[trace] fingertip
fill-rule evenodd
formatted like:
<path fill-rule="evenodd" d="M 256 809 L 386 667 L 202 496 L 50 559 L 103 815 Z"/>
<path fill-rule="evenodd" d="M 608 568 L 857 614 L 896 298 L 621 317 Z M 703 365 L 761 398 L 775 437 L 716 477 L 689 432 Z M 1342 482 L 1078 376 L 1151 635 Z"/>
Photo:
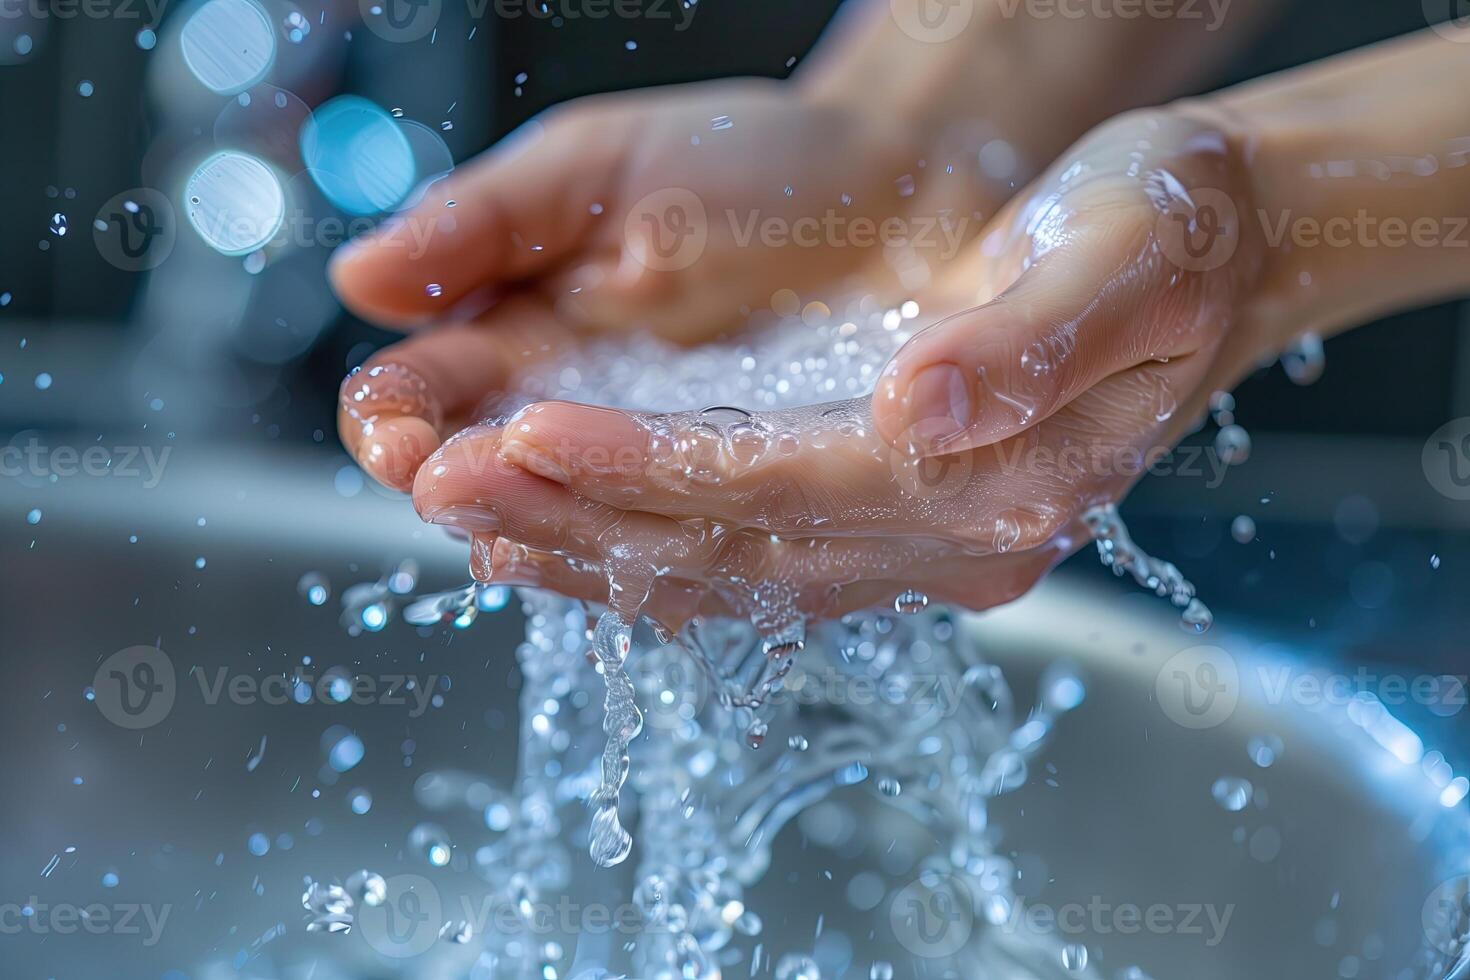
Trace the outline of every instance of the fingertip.
<path fill-rule="evenodd" d="M 403 272 L 385 260 L 385 250 L 373 241 L 354 240 L 338 248 L 330 259 L 327 272 L 330 286 L 341 303 L 353 314 L 365 320 L 388 327 L 407 328 L 422 323 L 432 316 L 433 311 L 428 294 L 416 296 L 399 283 Z M 388 256 L 395 262 L 403 262 L 402 255 Z"/>
<path fill-rule="evenodd" d="M 883 439 L 896 449 L 916 456 L 954 451 L 974 426 L 977 407 L 972 370 L 950 360 L 927 361 L 922 357 L 905 357 L 901 351 L 880 379 L 872 397 L 872 409 L 876 428 Z"/>
<path fill-rule="evenodd" d="M 500 448 L 502 458 L 557 483 L 571 484 L 581 477 L 605 477 L 626 474 L 631 463 L 633 471 L 641 471 L 647 443 L 647 432 L 637 419 L 623 411 L 560 401 L 546 401 L 527 406 L 506 425 Z"/>
<path fill-rule="evenodd" d="M 440 441 L 435 428 L 421 417 L 403 416 L 385 420 L 366 427 L 355 453 L 358 463 L 371 476 L 384 485 L 396 490 L 407 492 L 413 488 L 416 475 L 424 461 L 439 447 Z"/>

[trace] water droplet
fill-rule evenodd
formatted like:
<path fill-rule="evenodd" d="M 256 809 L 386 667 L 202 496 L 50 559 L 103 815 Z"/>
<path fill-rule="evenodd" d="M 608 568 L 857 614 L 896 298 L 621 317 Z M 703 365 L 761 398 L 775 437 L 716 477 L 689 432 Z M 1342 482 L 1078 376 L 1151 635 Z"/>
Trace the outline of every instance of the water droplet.
<path fill-rule="evenodd" d="M 1238 424 L 1231 424 L 1223 427 L 1217 432 L 1215 440 L 1215 450 L 1221 461 L 1228 465 L 1240 465 L 1249 459 L 1251 448 L 1251 440 L 1247 431 Z"/>
<path fill-rule="evenodd" d="M 325 576 L 317 572 L 307 572 L 298 581 L 297 588 L 298 594 L 307 599 L 309 603 L 315 606 L 323 606 L 330 596 L 330 585 Z"/>
<path fill-rule="evenodd" d="M 1310 385 L 1320 378 L 1325 369 L 1325 352 L 1322 339 L 1317 333 L 1307 332 L 1295 339 L 1281 354 L 1280 361 L 1284 371 L 1292 382 L 1298 385 Z"/>
<path fill-rule="evenodd" d="M 929 600 L 927 594 L 909 589 L 899 594 L 894 601 L 894 608 L 896 612 L 906 615 L 913 615 L 923 611 L 927 607 Z"/>
<path fill-rule="evenodd" d="M 448 834 L 442 827 L 435 823 L 425 822 L 417 825 L 411 830 L 408 839 L 408 848 L 410 852 L 417 855 L 434 867 L 445 867 L 449 865 L 453 852 L 453 847 Z"/>
<path fill-rule="evenodd" d="M 1089 951 L 1085 945 L 1078 943 L 1068 943 L 1062 947 L 1061 954 L 1062 965 L 1069 973 L 1080 974 L 1086 970 L 1089 960 Z"/>
<path fill-rule="evenodd" d="M 1255 765 L 1263 769 L 1271 767 L 1281 754 L 1284 748 L 1283 742 L 1277 735 L 1267 735 L 1255 736 L 1250 739 L 1247 746 L 1248 755 Z"/>
<path fill-rule="evenodd" d="M 363 868 L 349 876 L 345 883 L 346 890 L 358 904 L 370 907 L 381 906 L 387 898 L 387 883 L 381 875 Z"/>
<path fill-rule="evenodd" d="M 290 10 L 283 19 L 282 29 L 286 39 L 292 43 L 299 44 L 309 35 L 311 28 L 310 22 L 299 10 Z"/>
<path fill-rule="evenodd" d="M 1233 777 L 1221 777 L 1215 781 L 1212 787 L 1212 794 L 1217 803 L 1227 811 L 1238 812 L 1244 809 L 1250 802 L 1253 792 L 1252 784 L 1243 778 Z"/>

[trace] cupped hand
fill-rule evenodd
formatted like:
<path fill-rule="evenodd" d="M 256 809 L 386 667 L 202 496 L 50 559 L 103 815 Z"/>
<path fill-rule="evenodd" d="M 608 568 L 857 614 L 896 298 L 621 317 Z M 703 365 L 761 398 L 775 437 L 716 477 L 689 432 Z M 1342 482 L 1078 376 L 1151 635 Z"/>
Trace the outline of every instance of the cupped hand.
<path fill-rule="evenodd" d="M 554 108 L 451 177 L 428 188 L 420 204 L 336 253 L 331 276 L 343 302 L 367 320 L 404 327 L 445 323 L 379 353 L 343 385 L 338 422 L 344 442 L 371 476 L 405 490 L 418 466 L 485 396 L 512 383 L 517 367 L 590 333 L 647 331 L 688 344 L 734 331 L 772 303 L 773 294 L 853 277 L 879 296 L 934 276 L 1009 193 L 1005 185 L 982 177 L 973 149 L 953 134 L 930 146 L 884 112 L 858 112 L 832 99 L 819 99 L 790 83 L 742 80 L 587 98 Z"/>
<path fill-rule="evenodd" d="M 734 419 L 727 412 L 648 415 L 556 402 L 529 405 L 501 428 L 468 433 L 431 460 L 415 483 L 415 503 L 426 518 L 442 522 L 488 514 L 496 535 L 540 553 L 529 562 L 556 566 L 547 555 L 571 558 L 586 588 L 604 587 L 610 565 L 629 560 L 647 581 L 659 573 L 719 593 L 721 580 L 787 583 L 825 597 L 830 610 L 890 600 L 907 589 L 977 608 L 1017 595 L 1088 537 L 1082 517 L 1092 506 L 1121 499 L 1133 482 L 1203 416 L 1210 395 L 1253 367 L 1278 331 L 1258 296 L 1264 251 L 1239 218 L 1251 196 L 1246 169 L 1225 126 L 1184 109 L 1124 116 L 1089 135 L 1000 217 L 945 278 L 920 296 L 920 307 L 942 315 L 895 356 L 872 399 Z M 466 456 L 497 460 L 491 472 L 466 465 Z M 792 555 L 815 556 L 807 565 L 789 564 Z M 732 573 L 731 554 L 746 562 Z"/>
<path fill-rule="evenodd" d="M 680 342 L 702 342 L 740 325 L 749 311 L 766 307 L 773 293 L 859 273 L 870 290 L 916 277 L 955 253 L 1009 195 L 1007 186 L 983 179 L 971 147 L 930 145 L 892 115 L 815 97 L 789 81 L 737 80 L 584 98 L 556 107 L 522 127 L 498 146 L 429 189 L 420 204 L 338 251 L 332 266 L 333 283 L 347 305 L 368 320 L 401 326 L 433 322 L 465 304 L 517 292 L 536 296 L 573 328 L 591 331 L 649 331 Z"/>

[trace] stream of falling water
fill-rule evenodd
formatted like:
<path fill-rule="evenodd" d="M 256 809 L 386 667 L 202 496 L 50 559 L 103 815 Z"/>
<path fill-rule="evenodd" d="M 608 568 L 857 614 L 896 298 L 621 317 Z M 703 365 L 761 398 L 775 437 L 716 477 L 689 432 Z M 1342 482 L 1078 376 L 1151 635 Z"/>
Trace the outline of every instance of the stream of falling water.
<path fill-rule="evenodd" d="M 763 883 L 781 829 L 796 820 L 808 836 L 837 840 L 832 821 L 874 821 L 916 848 L 914 898 L 937 908 L 968 900 L 979 916 L 974 936 L 953 948 L 938 948 L 890 902 L 891 918 L 866 930 L 879 949 L 918 954 L 924 977 L 970 977 L 997 966 L 1006 977 L 1087 975 L 1087 951 L 983 927 L 1006 922 L 1015 907 L 1016 868 L 995 850 L 987 801 L 1025 783 L 1030 762 L 1062 715 L 1083 700 L 1081 679 L 1059 670 L 1045 677 L 1038 704 L 1020 718 L 1005 680 L 941 608 L 913 589 L 901 591 L 886 609 L 808 625 L 796 611 L 788 582 L 731 583 L 739 619 L 695 621 L 676 636 L 664 636 L 610 607 L 591 618 L 581 602 L 523 589 L 528 628 L 517 657 L 523 676 L 518 786 L 512 793 L 452 774 L 426 774 L 435 806 L 483 807 L 498 840 L 476 852 L 476 868 L 495 896 L 527 929 L 486 931 L 473 979 L 629 976 L 654 980 L 773 974 L 781 980 L 814 980 L 823 974 L 815 948 L 778 948 L 747 894 Z M 640 409 L 693 410 L 710 405 L 749 407 L 709 411 L 709 433 L 730 452 L 765 448 L 801 434 L 761 427 L 752 411 L 849 432 L 864 425 L 862 404 L 816 418 L 801 406 L 866 398 L 884 364 L 922 322 L 913 302 L 887 310 L 864 298 L 843 309 L 781 318 L 749 344 L 676 352 L 648 338 L 588 349 L 527 379 L 524 395 Z M 594 874 L 607 875 L 635 856 L 630 890 L 641 924 L 622 944 L 537 934 L 530 920 L 539 903 L 571 888 L 581 872 L 566 843 L 584 825 Z M 1110 503 L 1085 515 L 1104 564 L 1179 605 L 1189 629 L 1208 629 L 1211 616 L 1177 568 L 1140 550 Z M 353 908 L 373 905 L 381 879 L 364 870 L 342 887 L 314 884 L 303 898 L 315 929 L 350 930 Z M 492 587 L 472 586 L 416 600 L 403 613 L 410 623 L 470 625 Z M 410 842 L 434 864 L 450 845 L 435 825 L 420 825 Z M 842 975 L 890 978 L 894 964 L 877 956 Z M 355 597 L 355 605 L 391 603 L 391 580 Z M 469 924 L 449 921 L 440 935 L 463 944 L 475 934 Z M 502 815 L 490 819 L 487 793 Z"/>

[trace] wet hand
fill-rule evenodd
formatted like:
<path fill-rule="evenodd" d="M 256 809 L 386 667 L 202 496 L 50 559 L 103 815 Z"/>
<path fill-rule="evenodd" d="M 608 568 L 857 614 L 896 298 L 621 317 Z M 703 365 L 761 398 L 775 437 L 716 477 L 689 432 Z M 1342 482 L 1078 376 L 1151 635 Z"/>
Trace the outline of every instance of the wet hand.
<path fill-rule="evenodd" d="M 867 555 L 839 569 L 789 570 L 782 579 L 860 604 L 865 588 L 897 595 L 909 588 L 975 608 L 1012 598 L 1088 537 L 1083 517 L 1092 506 L 1118 500 L 1141 474 L 1203 415 L 1210 395 L 1254 366 L 1274 334 L 1255 302 L 1262 252 L 1231 212 L 1206 214 L 1218 194 L 1249 200 L 1242 167 L 1223 131 L 1188 115 L 1162 111 L 1119 119 L 1089 136 L 1004 214 L 943 281 L 921 295 L 920 306 L 939 318 L 895 356 L 872 399 L 739 419 L 696 413 L 645 415 L 556 402 L 530 405 L 501 430 L 466 438 L 494 439 L 497 457 L 599 518 L 579 539 L 556 539 L 559 516 L 532 535 L 542 501 L 470 476 L 450 452 L 423 472 L 415 488 L 416 503 L 427 518 L 440 521 L 446 509 L 489 509 L 518 525 L 508 536 L 544 552 L 570 555 L 604 573 L 609 545 L 637 527 L 636 540 L 681 546 L 679 576 L 689 582 L 717 582 L 728 539 L 773 557 L 799 551 Z M 660 573 L 673 567 L 656 556 L 643 563 Z M 647 555 L 642 544 L 624 553 Z"/>

